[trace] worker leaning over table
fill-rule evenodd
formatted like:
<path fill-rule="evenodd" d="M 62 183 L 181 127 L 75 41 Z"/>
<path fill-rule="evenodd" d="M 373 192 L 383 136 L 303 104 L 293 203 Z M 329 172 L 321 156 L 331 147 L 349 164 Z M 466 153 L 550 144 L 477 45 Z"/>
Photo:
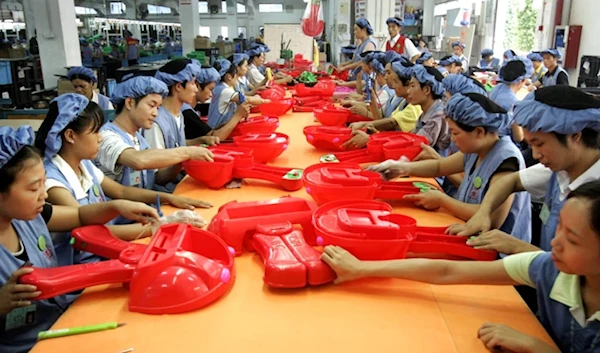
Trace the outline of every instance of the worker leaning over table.
<path fill-rule="evenodd" d="M 374 41 L 370 36 L 374 33 L 374 31 L 370 24 L 366 19 L 362 17 L 355 21 L 354 30 L 354 34 L 357 39 L 361 41 L 361 44 L 355 50 L 351 61 L 341 65 L 337 68 L 340 73 L 346 70 L 350 70 L 349 82 L 337 81 L 337 85 L 356 88 L 356 81 L 359 77 L 361 70 L 361 53 L 376 50 L 376 45 Z"/>
<path fill-rule="evenodd" d="M 31 266 L 42 268 L 55 268 L 60 261 L 49 232 L 66 232 L 85 225 L 103 224 L 120 215 L 135 221 L 146 223 L 152 220 L 158 220 L 158 215 L 155 209 L 142 203 L 120 200 L 92 204 L 79 207 L 54 206 L 45 202 L 47 195 L 44 185 L 46 176 L 40 151 L 33 147 L 34 135 L 31 126 L 23 126 L 16 130 L 10 127 L 0 127 L 0 325 L 0 353 L 26 353 L 36 344 L 38 332 L 49 329 L 76 298 L 76 295 L 62 295 L 44 300 L 34 300 L 41 294 L 35 286 L 18 284 L 19 277 L 36 271 Z"/>
<path fill-rule="evenodd" d="M 249 68 L 246 75 L 247 79 L 248 87 L 251 90 L 257 90 L 268 85 L 268 79 L 262 71 L 261 73 L 261 68 L 264 68 L 265 58 L 266 60 L 265 53 L 269 51 L 268 47 L 266 45 L 252 44 L 245 53 L 248 57 Z M 279 73 L 274 75 L 274 84 L 286 84 L 292 82 L 293 78 L 288 75 Z M 237 78 L 235 84 L 238 81 Z"/>

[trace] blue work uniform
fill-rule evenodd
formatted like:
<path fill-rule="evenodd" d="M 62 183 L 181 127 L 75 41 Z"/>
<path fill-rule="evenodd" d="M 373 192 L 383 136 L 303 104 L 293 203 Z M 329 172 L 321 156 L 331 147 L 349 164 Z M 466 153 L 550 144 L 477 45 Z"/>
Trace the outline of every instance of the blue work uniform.
<path fill-rule="evenodd" d="M 213 91 L 213 97 L 211 103 L 209 107 L 208 118 L 208 124 L 211 128 L 216 129 L 224 125 L 231 119 L 235 112 L 237 108 L 237 104 L 232 101 L 229 102 L 225 111 L 226 112 L 219 112 L 219 104 L 220 98 L 224 90 L 229 87 L 226 83 L 220 82 Z"/>

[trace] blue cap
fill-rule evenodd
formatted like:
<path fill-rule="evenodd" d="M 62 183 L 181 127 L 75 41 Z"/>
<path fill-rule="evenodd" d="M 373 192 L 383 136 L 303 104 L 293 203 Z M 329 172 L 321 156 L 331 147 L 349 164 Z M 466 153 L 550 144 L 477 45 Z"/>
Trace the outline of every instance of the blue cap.
<path fill-rule="evenodd" d="M 510 49 L 507 49 L 503 54 L 503 56 L 507 58 L 507 59 L 511 59 L 512 58 L 516 55 L 514 51 Z"/>
<path fill-rule="evenodd" d="M 394 62 L 390 65 L 392 65 L 392 70 L 402 79 L 409 79 L 411 78 L 413 74 L 412 69 L 414 66 L 406 66 L 401 63 L 403 62 Z"/>
<path fill-rule="evenodd" d="M 540 52 L 532 52 L 527 55 L 527 58 L 532 61 L 543 61 L 543 58 Z"/>
<path fill-rule="evenodd" d="M 378 60 L 372 60 L 369 64 L 370 67 L 376 72 L 381 74 L 385 74 L 385 66 Z"/>
<path fill-rule="evenodd" d="M 354 45 L 350 45 L 341 48 L 341 53 L 344 54 L 354 54 L 354 53 L 356 50 L 356 46 Z"/>
<path fill-rule="evenodd" d="M 465 44 L 460 42 L 461 41 L 455 41 L 451 43 L 452 48 L 455 48 L 453 47 L 458 46 L 464 49 L 466 48 L 466 45 Z"/>
<path fill-rule="evenodd" d="M 488 95 L 485 89 L 477 85 L 474 80 L 464 75 L 449 75 L 444 78 L 442 82 L 447 92 L 453 95 L 460 93 L 462 94 L 469 93 L 476 93 L 484 95 Z"/>
<path fill-rule="evenodd" d="M 481 55 L 482 57 L 485 56 L 493 56 L 494 54 L 493 50 L 491 49 L 484 49 L 481 51 Z"/>
<path fill-rule="evenodd" d="M 445 106 L 444 110 L 447 116 L 454 121 L 472 127 L 482 127 L 491 132 L 504 131 L 511 123 L 511 118 L 504 109 L 503 109 L 484 95 L 473 93 L 468 93 L 465 95 L 459 93 L 452 96 Z"/>
<path fill-rule="evenodd" d="M 461 61 L 459 57 L 455 55 L 454 55 L 441 59 L 439 63 L 442 66 L 448 66 L 452 64 L 456 64 L 461 63 Z"/>
<path fill-rule="evenodd" d="M 67 74 L 67 78 L 72 81 L 72 77 L 76 75 L 79 75 L 87 77 L 93 82 L 97 82 L 97 77 L 93 71 L 89 68 L 82 66 L 76 66 L 78 67 L 74 67 L 70 68 Z"/>
<path fill-rule="evenodd" d="M 355 24 L 359 27 L 363 29 L 366 29 L 368 35 L 372 35 L 374 32 L 372 27 L 368 21 L 363 17 L 361 17 L 355 21 Z"/>
<path fill-rule="evenodd" d="M 425 52 L 420 55 L 420 56 L 416 61 L 417 64 L 421 64 L 421 65 L 426 61 L 432 58 L 433 57 L 432 53 L 428 52 Z"/>
<path fill-rule="evenodd" d="M 403 56 L 396 52 L 392 50 L 386 52 L 383 61 L 387 66 L 388 63 L 399 62 L 397 61 L 407 60 Z"/>
<path fill-rule="evenodd" d="M 158 94 L 165 98 L 169 92 L 168 87 L 165 83 L 150 76 L 138 76 L 129 78 L 129 77 L 124 76 L 123 81 L 116 86 L 111 95 L 110 99 L 113 104 L 118 105 L 124 102 L 126 98 L 139 99 L 151 94 Z"/>
<path fill-rule="evenodd" d="M 556 49 L 546 49 L 541 52 L 542 55 L 547 54 L 551 55 L 557 58 L 557 59 L 561 59 L 562 57 L 561 53 Z"/>
<path fill-rule="evenodd" d="M 200 70 L 198 63 L 198 61 L 194 61 L 190 60 L 190 61 L 182 70 L 175 74 L 170 74 L 157 70 L 154 77 L 159 80 L 170 86 L 174 85 L 178 83 L 189 82 L 193 80 L 196 72 Z"/>
<path fill-rule="evenodd" d="M 557 85 L 542 88 L 530 93 L 521 101 L 516 102 L 513 109 L 516 123 L 531 132 L 554 132 L 560 134 L 576 134 L 587 128 L 600 133 L 600 105 L 595 97 L 573 87 L 562 85 Z"/>
<path fill-rule="evenodd" d="M 532 61 L 527 58 L 520 56 L 515 56 L 510 59 L 505 61 L 504 61 L 499 71 L 498 77 L 501 82 L 508 84 L 519 83 L 524 79 L 529 78 L 533 75 L 534 71 Z"/>
<path fill-rule="evenodd" d="M 197 73 L 196 77 L 196 81 L 201 84 L 205 85 L 213 82 L 218 83 L 221 79 L 219 73 L 215 68 L 211 67 L 209 68 L 201 68 L 201 70 Z"/>
<path fill-rule="evenodd" d="M 54 123 L 48 132 L 45 142 L 46 148 L 44 152 L 44 156 L 49 159 L 56 155 L 62 147 L 62 139 L 61 132 L 73 121 L 77 118 L 90 102 L 85 96 L 73 93 L 67 93 L 59 96 L 52 101 L 57 103 L 58 107 L 58 114 Z"/>
<path fill-rule="evenodd" d="M 258 47 L 254 47 L 256 48 L 250 48 L 244 52 L 246 53 L 244 54 L 248 55 L 249 58 L 258 56 L 262 53 L 264 52 L 262 48 Z"/>
<path fill-rule="evenodd" d="M 232 65 L 230 61 L 226 59 L 220 59 L 215 62 L 218 62 L 220 65 L 220 69 L 218 72 L 219 76 L 222 77 L 228 72 Z"/>
<path fill-rule="evenodd" d="M 393 23 L 400 27 L 403 27 L 404 25 L 403 21 L 398 18 L 394 17 L 391 17 L 386 20 L 386 25 L 390 25 L 388 24 Z"/>
<path fill-rule="evenodd" d="M 233 54 L 233 63 L 236 67 L 237 66 L 242 62 L 245 60 L 247 61 L 249 60 L 249 56 L 247 54 L 241 53 L 237 53 Z"/>
<path fill-rule="evenodd" d="M 443 96 L 445 91 L 443 84 L 434 77 L 434 75 L 430 74 L 424 66 L 420 65 L 415 65 L 412 69 L 412 74 L 420 83 L 430 85 L 433 94 L 439 96 Z"/>
<path fill-rule="evenodd" d="M 258 43 L 263 49 L 264 52 L 267 53 L 265 52 L 270 52 L 271 50 L 269 46 L 265 44 L 259 43 Z"/>
<path fill-rule="evenodd" d="M 89 42 L 85 39 L 80 38 L 80 40 L 79 41 L 81 46 L 88 46 L 89 44 Z"/>
<path fill-rule="evenodd" d="M 24 125 L 15 130 L 14 128 L 7 126 L 0 127 L 0 168 L 4 167 L 11 159 L 16 154 L 25 146 L 33 144 L 35 135 L 31 126 L 27 125 Z"/>

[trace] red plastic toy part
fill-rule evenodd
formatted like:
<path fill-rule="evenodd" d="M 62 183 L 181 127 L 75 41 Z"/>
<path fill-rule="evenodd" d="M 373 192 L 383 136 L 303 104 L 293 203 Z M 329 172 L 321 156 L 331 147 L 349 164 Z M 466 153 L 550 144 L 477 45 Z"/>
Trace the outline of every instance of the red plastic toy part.
<path fill-rule="evenodd" d="M 281 116 L 285 114 L 292 108 L 293 102 L 291 99 L 285 99 L 287 100 L 273 101 L 269 103 L 259 105 L 259 109 L 262 115 L 268 116 L 277 117 Z"/>
<path fill-rule="evenodd" d="M 293 229 L 291 222 L 286 223 L 258 226 L 252 241 L 255 250 L 262 258 L 265 266 L 264 281 L 268 286 L 283 288 L 300 288 L 308 285 L 320 285 L 333 281 L 336 275 L 320 258 L 321 253 L 306 243 L 301 231 Z"/>
<path fill-rule="evenodd" d="M 252 237 L 259 225 L 265 225 L 288 222 L 301 225 L 304 232 L 304 236 L 308 244 L 315 245 L 316 241 L 311 223 L 313 211 L 317 208 L 315 204 L 300 198 L 292 197 L 283 197 L 278 199 L 263 201 L 241 202 L 233 201 L 220 207 L 219 211 L 211 221 L 207 229 L 220 237 L 235 250 L 236 255 L 241 255 L 245 244 L 247 250 L 253 250 Z"/>
<path fill-rule="evenodd" d="M 255 152 L 253 154 L 255 163 L 266 163 L 274 160 L 286 150 L 289 144 L 289 137 L 285 134 L 273 132 L 274 133 L 250 133 L 242 136 L 238 136 L 233 138 L 235 146 L 243 148 L 251 149 Z"/>
<path fill-rule="evenodd" d="M 306 126 L 303 131 L 309 143 L 318 149 L 337 151 L 343 151 L 347 149 L 341 146 L 352 137 L 352 131 L 350 128 L 334 126 Z"/>
<path fill-rule="evenodd" d="M 245 121 L 240 122 L 232 132 L 229 137 L 232 137 L 244 135 L 250 133 L 270 133 L 274 132 L 279 126 L 279 119 L 275 117 L 259 116 L 261 117 L 253 117 L 249 118 Z"/>
<path fill-rule="evenodd" d="M 245 179 L 249 178 L 269 181 L 274 183 L 289 191 L 299 190 L 302 186 L 301 177 L 303 173 L 302 169 L 296 169 L 268 166 L 254 163 L 253 150 L 236 147 L 217 146 L 210 148 L 214 156 L 214 161 L 210 162 L 191 160 L 183 162 L 183 166 L 189 176 L 198 181 L 213 189 L 220 189 L 228 183 L 234 178 L 238 178 Z"/>
<path fill-rule="evenodd" d="M 350 163 L 364 163 L 381 162 L 388 159 L 398 159 L 403 156 L 412 161 L 422 150 L 421 143 L 428 143 L 427 139 L 422 136 L 410 133 L 398 132 L 384 132 L 380 133 L 369 135 L 369 141 L 366 149 L 340 152 L 322 156 L 320 160 L 325 163 L 337 162 Z"/>
<path fill-rule="evenodd" d="M 392 207 L 388 204 L 382 202 L 359 200 L 344 200 L 330 202 L 318 208 L 313 215 L 313 223 L 319 245 L 337 245 L 344 248 L 362 260 L 377 260 L 400 259 L 405 258 L 407 253 L 420 254 L 443 254 L 442 258 L 450 255 L 457 258 L 485 261 L 494 261 L 498 255 L 496 251 L 474 249 L 466 244 L 467 237 L 461 237 L 445 235 L 437 228 L 418 227 L 414 219 L 407 216 L 392 213 Z"/>
<path fill-rule="evenodd" d="M 438 189 L 436 186 L 422 182 L 394 182 L 384 181 L 379 173 L 365 170 L 363 170 L 359 165 L 339 163 L 341 164 L 318 164 L 310 166 L 305 170 L 302 178 L 307 191 L 319 205 L 335 200 L 362 199 L 368 200 L 376 198 L 385 199 L 401 199 L 405 196 L 411 194 L 416 194 L 422 191 L 430 189 Z"/>
<path fill-rule="evenodd" d="M 37 299 L 45 299 L 95 285 L 111 283 L 130 283 L 130 311 L 152 314 L 172 314 L 192 311 L 208 305 L 222 296 L 233 286 L 235 278 L 233 251 L 219 238 L 212 233 L 188 225 L 176 224 L 161 226 L 149 245 L 132 244 L 115 238 L 105 226 L 91 226 L 79 228 L 71 232 L 75 242 L 73 246 L 78 249 L 92 252 L 113 259 L 104 262 L 52 268 L 36 268 L 31 274 L 20 277 L 20 283 L 35 285 L 42 293 Z"/>

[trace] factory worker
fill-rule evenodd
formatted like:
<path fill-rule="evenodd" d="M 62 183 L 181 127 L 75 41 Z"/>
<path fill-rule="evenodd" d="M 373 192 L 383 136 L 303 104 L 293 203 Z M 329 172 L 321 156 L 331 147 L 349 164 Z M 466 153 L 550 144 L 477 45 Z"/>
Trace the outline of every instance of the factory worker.
<path fill-rule="evenodd" d="M 438 71 L 445 77 L 450 74 L 457 74 L 461 72 L 461 67 L 462 63 L 459 57 L 455 55 L 447 56 L 442 58 L 439 62 Z"/>
<path fill-rule="evenodd" d="M 235 91 L 234 87 L 237 82 L 237 69 L 228 59 L 219 59 L 214 64 L 214 68 L 217 70 L 220 77 L 220 81 L 216 86 L 213 92 L 213 97 L 209 108 L 208 121 L 208 125 L 213 129 L 220 129 L 232 120 L 235 122 L 235 125 L 248 116 L 250 107 L 248 102 L 245 102 L 245 97 L 243 93 Z"/>
<path fill-rule="evenodd" d="M 464 54 L 464 50 L 467 46 L 465 44 L 458 41 L 452 42 L 452 46 L 453 54 L 459 58 L 461 62 L 461 66 L 462 70 L 463 73 L 467 73 L 469 69 L 469 62 L 467 58 Z"/>
<path fill-rule="evenodd" d="M 356 79 L 361 71 L 361 58 L 360 54 L 362 53 L 376 50 L 376 45 L 374 41 L 370 36 L 374 33 L 373 29 L 370 24 L 365 18 L 362 17 L 357 19 L 354 26 L 354 34 L 357 39 L 361 41 L 361 44 L 356 48 L 351 62 L 343 64 L 337 68 L 339 72 L 347 70 L 351 70 L 350 78 Z"/>
<path fill-rule="evenodd" d="M 513 58 L 516 54 L 513 50 L 509 49 L 507 49 L 503 54 L 503 61 L 507 61 Z"/>
<path fill-rule="evenodd" d="M 386 51 L 394 51 L 405 57 L 407 59 L 414 63 L 421 54 L 421 53 L 415 46 L 412 40 L 409 38 L 401 35 L 401 31 L 404 24 L 401 18 L 395 17 L 389 17 L 386 21 L 388 28 L 388 32 L 391 38 L 386 41 Z"/>
<path fill-rule="evenodd" d="M 563 68 L 558 65 L 558 62 L 562 57 L 561 53 L 556 49 L 547 49 L 541 52 L 543 60 L 544 65 L 548 71 L 542 76 L 540 80 L 534 82 L 533 84 L 536 88 L 543 87 L 558 85 L 569 85 L 569 76 L 567 72 Z"/>
<path fill-rule="evenodd" d="M 435 65 L 435 61 L 432 54 L 429 52 L 425 52 L 420 55 L 420 57 L 416 60 L 416 64 L 418 64 L 429 67 L 434 67 Z"/>
<path fill-rule="evenodd" d="M 534 72 L 531 78 L 531 83 L 533 83 L 540 80 L 545 74 L 548 70 L 546 68 L 543 63 L 543 58 L 540 52 L 533 52 L 529 54 L 528 53 L 527 58 L 531 60 L 533 65 L 534 71 Z"/>
<path fill-rule="evenodd" d="M 483 69 L 487 69 L 494 70 L 499 68 L 500 66 L 500 60 L 496 58 L 493 57 L 494 53 L 492 49 L 484 49 L 481 51 L 481 55 L 482 59 L 479 62 L 478 68 Z"/>
<path fill-rule="evenodd" d="M 97 93 L 94 89 L 94 85 L 98 82 L 96 75 L 91 69 L 81 66 L 73 67 L 67 72 L 67 77 L 72 83 L 76 93 L 83 95 L 89 100 L 99 105 L 104 110 L 113 110 L 114 108 L 108 97 Z"/>

